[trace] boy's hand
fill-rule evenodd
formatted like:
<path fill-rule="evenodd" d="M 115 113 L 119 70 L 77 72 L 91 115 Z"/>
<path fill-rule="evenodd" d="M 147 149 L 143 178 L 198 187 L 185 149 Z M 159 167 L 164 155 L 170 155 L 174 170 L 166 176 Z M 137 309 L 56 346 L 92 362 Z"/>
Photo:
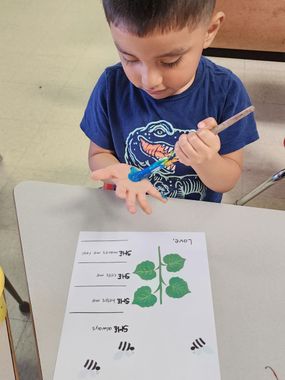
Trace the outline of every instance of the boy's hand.
<path fill-rule="evenodd" d="M 191 132 L 188 134 L 182 134 L 179 139 L 175 146 L 175 152 L 180 162 L 185 165 L 194 167 L 198 165 L 202 165 L 209 161 L 216 156 L 221 147 L 220 140 L 218 136 L 211 132 L 211 129 L 218 125 L 214 118 L 208 118 L 198 123 L 198 132 Z"/>
<path fill-rule="evenodd" d="M 130 213 L 135 214 L 137 209 L 136 204 L 138 202 L 140 206 L 145 213 L 150 214 L 152 210 L 146 198 L 146 193 L 161 201 L 164 203 L 166 202 L 159 192 L 149 181 L 145 179 L 139 182 L 133 182 L 128 179 L 128 175 L 130 171 L 130 166 L 126 164 L 118 163 L 99 170 L 94 171 L 91 176 L 95 180 L 112 180 L 113 183 L 116 184 L 116 195 L 120 198 L 126 200 L 126 206 Z"/>

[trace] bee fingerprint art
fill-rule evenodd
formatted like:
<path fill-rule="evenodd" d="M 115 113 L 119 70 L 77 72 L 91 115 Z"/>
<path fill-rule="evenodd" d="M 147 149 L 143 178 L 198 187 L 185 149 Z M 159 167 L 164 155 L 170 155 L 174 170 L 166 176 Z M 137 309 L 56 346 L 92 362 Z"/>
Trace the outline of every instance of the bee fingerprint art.
<path fill-rule="evenodd" d="M 98 371 L 100 370 L 100 366 L 98 366 L 98 364 L 95 360 L 91 360 L 87 359 L 84 365 L 84 367 L 85 369 L 94 371 L 94 370 Z"/>
<path fill-rule="evenodd" d="M 192 342 L 191 350 L 194 351 L 198 349 L 199 349 L 203 348 L 206 344 L 206 342 L 201 338 L 196 339 L 193 343 Z"/>
<path fill-rule="evenodd" d="M 118 348 L 118 350 L 123 351 L 134 351 L 135 349 L 132 345 L 131 347 L 131 343 L 125 342 L 120 342 L 120 344 Z"/>

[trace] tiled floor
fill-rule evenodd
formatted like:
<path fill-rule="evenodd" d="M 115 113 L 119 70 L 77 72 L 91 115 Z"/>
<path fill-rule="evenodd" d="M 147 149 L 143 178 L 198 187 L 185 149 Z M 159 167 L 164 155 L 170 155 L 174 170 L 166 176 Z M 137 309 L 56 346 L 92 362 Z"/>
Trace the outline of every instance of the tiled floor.
<path fill-rule="evenodd" d="M 28 299 L 28 293 L 21 252 L 12 192 L 15 185 L 24 180 L 37 180 L 94 186 L 88 178 L 87 156 L 88 142 L 78 127 L 91 90 L 96 80 L 104 67 L 117 61 L 117 55 L 111 41 L 101 8 L 99 0 L 63 0 L 59 1 L 28 0 L 23 2 L 7 0 L 0 0 L 0 49 L 0 152 L 4 158 L 0 165 L 0 263 L 4 268 L 6 273 L 24 298 Z M 261 139 L 246 149 L 245 169 L 241 179 L 234 190 L 224 196 L 224 202 L 232 203 L 275 172 L 285 167 L 285 150 L 282 145 L 285 134 L 285 63 L 262 62 L 220 58 L 213 60 L 233 70 L 245 83 L 256 107 L 256 116 Z M 21 380 L 39 380 L 31 319 L 22 315 L 9 295 L 8 302 L 20 375 Z M 281 181 L 247 205 L 285 210 L 285 181 Z"/>

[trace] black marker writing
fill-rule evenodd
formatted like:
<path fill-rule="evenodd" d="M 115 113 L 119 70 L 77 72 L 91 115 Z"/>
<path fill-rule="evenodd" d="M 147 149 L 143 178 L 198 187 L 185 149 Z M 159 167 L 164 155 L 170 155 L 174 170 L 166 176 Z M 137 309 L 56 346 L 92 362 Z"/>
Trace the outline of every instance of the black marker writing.
<path fill-rule="evenodd" d="M 127 333 L 129 329 L 129 325 L 120 325 L 122 326 L 115 325 L 114 328 L 114 333 Z"/>
<path fill-rule="evenodd" d="M 122 256 L 131 256 L 132 250 L 124 250 L 126 251 L 120 250 L 119 253 L 120 258 Z"/>
<path fill-rule="evenodd" d="M 176 244 L 179 243 L 190 243 L 188 244 L 192 245 L 192 239 L 188 238 L 190 239 L 181 239 L 173 238 L 173 240 Z"/>
<path fill-rule="evenodd" d="M 117 280 L 128 279 L 130 278 L 130 273 L 124 273 L 126 274 L 120 273 L 119 273 L 117 278 L 119 279 Z"/>
<path fill-rule="evenodd" d="M 128 298 L 117 298 L 117 303 L 120 304 L 124 304 L 122 303 L 126 304 L 129 304 L 130 303 L 130 299 Z"/>

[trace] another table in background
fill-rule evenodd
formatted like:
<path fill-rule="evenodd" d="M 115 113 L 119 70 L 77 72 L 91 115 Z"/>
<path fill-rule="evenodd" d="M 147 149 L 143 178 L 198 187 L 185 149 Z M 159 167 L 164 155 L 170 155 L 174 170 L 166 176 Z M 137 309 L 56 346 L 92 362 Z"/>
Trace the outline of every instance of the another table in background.
<path fill-rule="evenodd" d="M 217 0 L 216 9 L 217 11 L 221 10 L 225 12 L 226 18 L 222 27 L 210 48 L 205 50 L 205 55 L 220 57 L 275 61 L 285 62 L 285 24 L 284 20 L 285 4 L 285 0 L 251 0 L 253 1 L 243 0 L 236 1 L 228 0 Z"/>

